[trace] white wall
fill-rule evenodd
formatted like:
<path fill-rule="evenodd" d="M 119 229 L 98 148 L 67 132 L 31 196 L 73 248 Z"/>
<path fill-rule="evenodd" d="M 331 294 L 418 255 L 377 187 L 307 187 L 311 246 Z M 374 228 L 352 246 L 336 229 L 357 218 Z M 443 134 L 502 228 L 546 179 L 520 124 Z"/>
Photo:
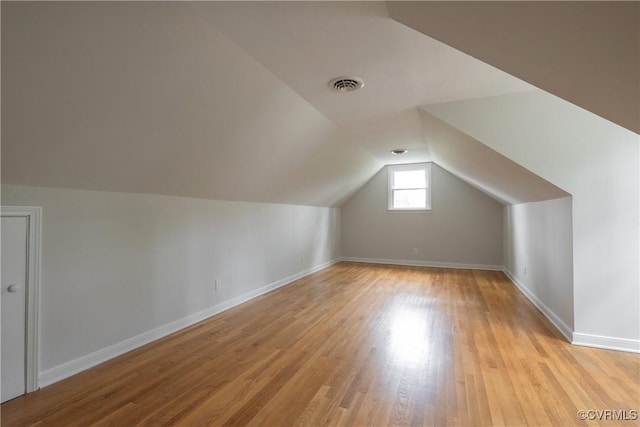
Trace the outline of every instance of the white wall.
<path fill-rule="evenodd" d="M 574 325 L 572 223 L 572 197 L 565 197 L 561 199 L 505 206 L 505 248 L 504 259 L 507 272 L 522 291 L 527 294 L 567 338 L 571 340 Z"/>
<path fill-rule="evenodd" d="M 541 91 L 428 106 L 426 110 L 573 195 L 573 245 L 575 342 L 592 345 L 640 351 L 640 196 L 640 137 L 632 132 L 547 93 Z"/>
<path fill-rule="evenodd" d="M 148 332 L 189 316 L 193 320 L 233 303 L 329 262 L 339 257 L 339 209 L 221 201 L 142 194 L 101 192 L 2 185 L 2 205 L 35 205 L 43 207 L 41 310 L 41 368 L 45 384 L 82 369 L 128 347 L 117 344 L 145 333 L 147 338 L 156 338 Z M 216 277 L 222 279 L 222 289 L 216 292 L 213 288 Z"/>
<path fill-rule="evenodd" d="M 432 264 L 453 264 L 495 267 L 503 265 L 502 253 L 503 247 L 503 205 L 436 165 L 432 163 L 432 212 L 395 212 L 387 210 L 388 173 L 386 166 L 341 207 L 342 253 L 344 257 Z M 412 252 L 415 247 L 419 250 L 417 255 Z"/>

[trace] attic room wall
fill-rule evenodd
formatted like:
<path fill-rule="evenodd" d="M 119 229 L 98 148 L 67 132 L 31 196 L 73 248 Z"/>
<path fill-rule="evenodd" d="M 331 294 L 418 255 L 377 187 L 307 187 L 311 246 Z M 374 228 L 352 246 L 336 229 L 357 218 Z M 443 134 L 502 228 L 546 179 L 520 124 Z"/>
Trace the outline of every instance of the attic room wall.
<path fill-rule="evenodd" d="M 570 341 L 574 327 L 573 294 L 572 197 L 565 197 L 559 199 L 505 206 L 505 269 L 515 283 L 547 316 Z"/>
<path fill-rule="evenodd" d="M 640 351 L 640 313 L 638 306 L 640 295 L 640 143 L 638 135 L 545 92 L 531 92 L 428 106 L 426 110 L 571 194 L 573 198 L 573 254 L 575 343 L 605 347 Z"/>
<path fill-rule="evenodd" d="M 343 258 L 356 260 L 431 265 L 472 266 L 488 268 L 500 268 L 503 264 L 503 205 L 436 165 L 432 163 L 432 212 L 391 212 L 387 210 L 388 172 L 386 166 L 341 207 L 342 252 Z M 417 255 L 412 252 L 415 247 L 419 250 Z"/>
<path fill-rule="evenodd" d="M 331 262 L 339 257 L 339 209 L 288 205 L 221 201 L 156 195 L 89 191 L 2 185 L 2 205 L 35 205 L 43 207 L 41 310 L 41 385 L 45 385 L 217 312 Z M 221 279 L 222 289 L 214 291 L 215 278 Z"/>

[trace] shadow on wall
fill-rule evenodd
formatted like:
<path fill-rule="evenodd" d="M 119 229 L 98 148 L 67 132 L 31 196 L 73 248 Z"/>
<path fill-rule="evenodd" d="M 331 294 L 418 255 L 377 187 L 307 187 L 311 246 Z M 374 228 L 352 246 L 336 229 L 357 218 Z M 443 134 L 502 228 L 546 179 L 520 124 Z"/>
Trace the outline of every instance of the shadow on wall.
<path fill-rule="evenodd" d="M 568 197 L 540 202 L 511 205 L 506 207 L 505 222 L 505 267 L 510 274 L 538 305 L 543 304 L 539 308 L 553 321 L 560 320 L 564 325 L 556 325 L 567 331 L 574 331 L 574 309 L 572 205 L 573 197 Z"/>

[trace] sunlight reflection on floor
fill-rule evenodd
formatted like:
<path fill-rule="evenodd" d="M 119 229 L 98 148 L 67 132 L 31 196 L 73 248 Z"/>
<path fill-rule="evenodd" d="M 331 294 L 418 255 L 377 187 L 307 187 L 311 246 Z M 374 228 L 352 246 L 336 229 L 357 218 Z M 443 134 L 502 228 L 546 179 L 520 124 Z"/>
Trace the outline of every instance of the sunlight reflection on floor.
<path fill-rule="evenodd" d="M 388 348 L 391 359 L 396 363 L 408 367 L 418 367 L 426 358 L 429 345 L 427 329 L 427 319 L 423 310 L 415 308 L 405 308 L 393 311 L 390 329 L 390 336 Z"/>

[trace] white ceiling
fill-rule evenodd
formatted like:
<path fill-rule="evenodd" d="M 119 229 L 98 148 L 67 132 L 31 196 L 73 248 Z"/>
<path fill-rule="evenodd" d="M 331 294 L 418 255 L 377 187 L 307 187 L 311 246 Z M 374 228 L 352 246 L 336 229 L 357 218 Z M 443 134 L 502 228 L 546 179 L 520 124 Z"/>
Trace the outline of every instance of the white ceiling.
<path fill-rule="evenodd" d="M 447 170 L 505 204 L 516 204 L 547 200 L 565 197 L 569 194 L 475 139 L 433 115 L 429 112 L 421 109 L 420 113 L 434 161 Z"/>
<path fill-rule="evenodd" d="M 536 88 L 389 18 L 385 2 L 60 2 L 24 3 L 2 2 L 2 179 L 4 183 L 116 191 L 156 193 L 216 199 L 332 206 L 339 205 L 385 164 L 432 160 L 421 105 L 506 94 Z M 366 80 L 365 88 L 353 93 L 337 93 L 328 88 L 328 80 L 339 75 L 358 75 Z M 392 148 L 408 148 L 410 153 L 399 157 L 389 154 Z"/>
<path fill-rule="evenodd" d="M 332 206 L 341 202 L 370 178 L 383 165 L 368 152 L 347 142 L 347 137 L 331 121 L 199 15 L 199 11 L 181 3 L 72 2 L 2 3 L 2 178 L 4 183 L 113 191 L 149 193 L 229 200 Z"/>
<path fill-rule="evenodd" d="M 503 94 L 534 89 L 530 85 L 390 19 L 385 2 L 216 2 L 212 3 L 196 3 L 191 5 L 201 19 L 212 24 L 259 61 L 318 110 L 348 133 L 352 141 L 361 145 L 384 163 L 408 162 L 430 160 L 416 106 Z M 353 93 L 339 93 L 330 89 L 327 84 L 332 77 L 355 75 L 365 79 L 365 88 Z M 395 157 L 388 152 L 394 147 L 410 149 L 409 154 L 401 158 Z"/>
<path fill-rule="evenodd" d="M 388 7 L 392 18 L 524 80 L 636 133 L 640 133 L 640 1 L 390 1 Z"/>

